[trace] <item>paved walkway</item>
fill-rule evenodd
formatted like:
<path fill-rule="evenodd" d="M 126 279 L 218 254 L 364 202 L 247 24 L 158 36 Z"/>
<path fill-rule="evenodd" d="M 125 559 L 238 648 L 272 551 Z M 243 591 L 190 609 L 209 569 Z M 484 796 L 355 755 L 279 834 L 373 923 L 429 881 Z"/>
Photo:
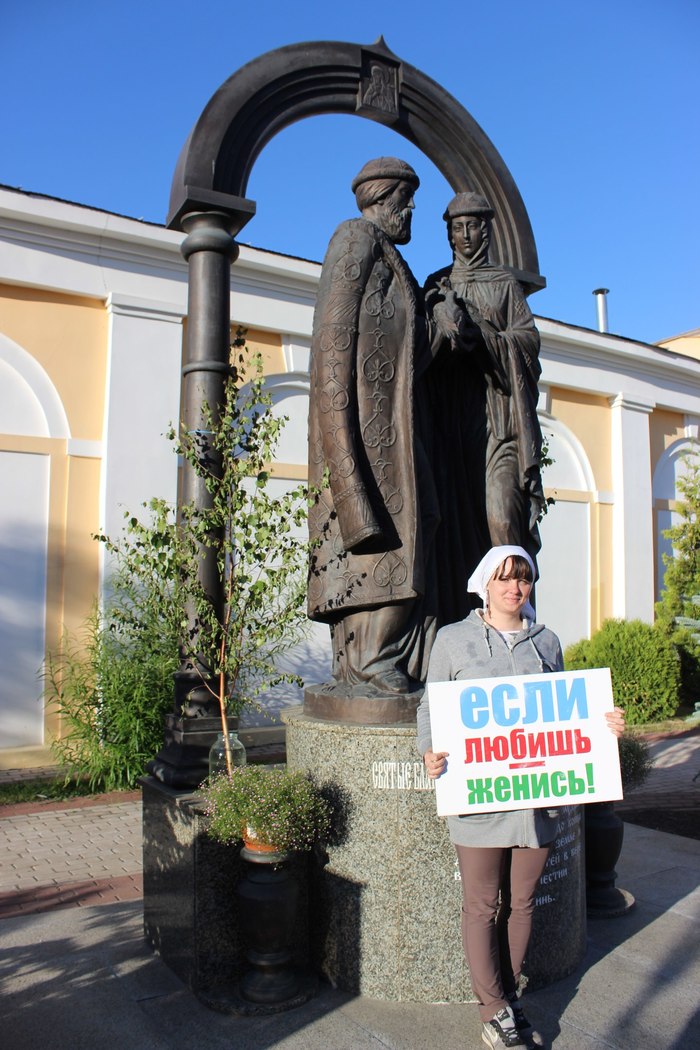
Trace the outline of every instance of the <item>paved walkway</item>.
<path fill-rule="evenodd" d="M 120 802 L 75 800 L 63 803 L 29 804 L 0 808 L 0 918 L 48 910 L 57 906 L 86 905 L 138 899 L 143 895 L 142 870 L 141 810 L 140 792 L 133 792 Z"/>
<path fill-rule="evenodd" d="M 650 750 L 654 765 L 650 775 L 642 786 L 629 793 L 624 801 L 618 805 L 624 809 L 626 803 L 637 805 L 668 796 L 680 807 L 700 805 L 700 727 L 689 732 L 673 736 L 650 738 Z"/>
<path fill-rule="evenodd" d="M 465 1050 L 481 1046 L 477 1012 L 471 1004 L 386 1003 L 345 995 L 326 986 L 306 1006 L 274 1016 L 234 1017 L 209 1012 L 145 944 L 142 930 L 140 801 L 134 795 L 0 808 L 0 1042 L 10 1050 L 33 1050 L 38 1046 L 61 1050 L 96 1050 L 109 1042 L 135 1050 L 231 1050 L 329 1050 L 426 1050 Z M 623 918 L 588 922 L 588 949 L 580 969 L 570 977 L 528 996 L 528 1010 L 553 1050 L 700 1050 L 700 841 L 628 824 L 616 883 L 636 896 L 636 908 Z M 670 805 L 700 805 L 700 732 L 653 743 L 657 766 L 644 788 L 629 796 L 622 807 L 652 795 Z"/>

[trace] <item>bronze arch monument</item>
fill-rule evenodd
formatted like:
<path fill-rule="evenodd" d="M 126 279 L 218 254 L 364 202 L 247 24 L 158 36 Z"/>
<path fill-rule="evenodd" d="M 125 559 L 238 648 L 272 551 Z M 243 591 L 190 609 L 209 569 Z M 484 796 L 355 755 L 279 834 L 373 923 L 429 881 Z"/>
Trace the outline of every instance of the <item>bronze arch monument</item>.
<path fill-rule="evenodd" d="M 181 249 L 189 267 L 188 329 L 183 378 L 182 419 L 188 430 L 205 430 L 204 404 L 219 404 L 229 366 L 230 320 L 230 267 L 238 253 L 234 238 L 255 213 L 255 203 L 246 198 L 247 183 L 256 158 L 274 135 L 296 121 L 320 114 L 355 114 L 386 125 L 417 146 L 445 177 L 456 193 L 473 191 L 487 198 L 493 210 L 492 260 L 509 269 L 528 291 L 543 287 L 532 230 L 522 199 L 502 158 L 469 113 L 434 81 L 393 54 L 381 39 L 372 45 L 324 42 L 291 45 L 259 57 L 232 75 L 210 99 L 182 150 L 172 183 L 168 227 L 187 233 Z M 460 894 L 455 891 L 454 857 L 443 822 L 436 819 L 434 798 L 416 751 L 415 725 L 350 723 L 290 712 L 287 720 L 287 759 L 291 769 L 313 770 L 320 783 L 341 786 L 353 816 L 339 841 L 329 844 L 324 866 L 312 872 L 314 911 L 308 954 L 313 967 L 339 988 L 380 999 L 461 1002 L 471 998 L 471 985 L 459 936 Z M 174 712 L 166 719 L 165 747 L 149 767 L 157 780 L 144 779 L 145 924 L 148 938 L 167 962 L 196 991 L 210 980 L 212 959 L 219 977 L 235 974 L 242 954 L 234 919 L 221 925 L 229 904 L 230 882 L 220 876 L 221 859 L 210 853 L 195 796 L 188 793 L 206 777 L 208 749 L 220 725 L 197 671 L 182 668 L 176 675 Z M 535 985 L 565 976 L 578 965 L 585 949 L 585 920 L 580 845 L 564 860 L 555 855 L 549 881 L 557 880 L 547 907 L 537 908 L 529 972 Z M 205 507 L 208 494 L 192 471 L 185 471 L 181 491 L 181 502 Z M 200 563 L 201 581 L 215 602 L 224 603 L 214 557 Z M 578 843 L 580 814 L 576 809 L 562 818 L 562 835 Z M 425 915 L 430 915 L 434 936 L 425 940 Z M 224 994 L 216 1009 L 236 1011 Z"/>
<path fill-rule="evenodd" d="M 382 39 L 369 46 L 340 42 L 314 42 L 290 45 L 262 55 L 237 71 L 215 92 L 193 128 L 180 154 L 171 187 L 168 227 L 187 233 L 181 249 L 189 268 L 188 328 L 182 391 L 182 419 L 188 430 L 201 428 L 203 404 L 220 404 L 229 358 L 230 326 L 230 267 L 239 253 L 234 237 L 255 214 L 256 204 L 245 196 L 251 170 L 262 149 L 281 130 L 299 120 L 322 114 L 352 114 L 384 124 L 417 146 L 445 177 L 455 192 L 474 190 L 486 196 L 493 206 L 492 258 L 512 271 L 528 291 L 543 287 L 532 229 L 520 194 L 500 154 L 470 114 L 437 83 L 393 54 Z M 183 669 L 176 675 L 175 709 L 166 722 L 166 746 L 151 766 L 154 774 L 175 787 L 195 786 L 205 771 L 205 752 L 219 725 L 198 673 Z M 201 481 L 185 466 L 181 494 L 182 502 L 202 505 L 209 498 Z M 214 558 L 204 559 L 200 567 L 202 581 L 217 606 L 224 604 Z"/>

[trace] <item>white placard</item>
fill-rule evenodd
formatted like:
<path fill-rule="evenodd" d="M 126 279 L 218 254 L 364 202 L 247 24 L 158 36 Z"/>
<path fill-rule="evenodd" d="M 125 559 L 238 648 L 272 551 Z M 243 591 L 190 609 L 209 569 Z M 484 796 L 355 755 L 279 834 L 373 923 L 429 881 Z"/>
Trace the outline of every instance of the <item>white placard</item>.
<path fill-rule="evenodd" d="M 436 781 L 437 812 L 440 816 L 559 806 L 622 799 L 622 791 L 617 740 L 608 727 L 603 715 L 614 708 L 609 668 L 497 678 L 431 683 L 427 685 L 434 752 L 448 752 L 447 769 Z"/>

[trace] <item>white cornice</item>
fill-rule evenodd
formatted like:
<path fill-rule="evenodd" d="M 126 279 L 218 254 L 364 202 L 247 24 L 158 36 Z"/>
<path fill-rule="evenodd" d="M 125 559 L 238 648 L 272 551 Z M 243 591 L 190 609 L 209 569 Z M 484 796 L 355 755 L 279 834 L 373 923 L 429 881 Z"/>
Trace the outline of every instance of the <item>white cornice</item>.
<path fill-rule="evenodd" d="M 232 268 L 231 285 L 233 294 L 244 294 L 281 299 L 311 307 L 315 305 L 318 280 L 299 280 L 299 275 L 292 272 L 285 274 L 277 268 L 250 265 L 241 252 L 241 256 Z"/>
<path fill-rule="evenodd" d="M 129 243 L 129 254 L 137 243 L 148 247 L 148 258 L 159 250 L 178 260 L 178 267 L 186 271 L 186 265 L 180 256 L 180 246 L 184 238 L 183 234 L 158 225 L 80 205 L 50 198 L 33 196 L 20 191 L 0 187 L 0 224 L 23 231 L 35 226 L 37 230 L 55 229 L 58 242 L 79 243 L 80 239 L 67 234 L 82 234 L 88 244 L 96 239 L 113 245 L 115 249 L 118 242 Z M 321 269 L 321 263 L 241 245 L 239 258 L 235 266 L 254 272 L 260 271 L 309 286 L 317 284 Z"/>
<path fill-rule="evenodd" d="M 543 370 L 542 383 L 582 391 L 609 398 L 622 394 L 630 400 L 688 412 L 697 412 L 700 405 L 700 361 L 654 346 L 603 333 L 572 327 L 549 319 L 535 318 L 542 340 L 541 359 Z"/>
<path fill-rule="evenodd" d="M 111 295 L 146 298 L 155 303 L 170 302 L 174 310 L 185 310 L 187 291 L 187 265 L 179 252 L 184 235 L 154 225 L 65 202 L 36 197 L 0 188 L 0 281 L 105 299 Z M 267 325 L 265 311 L 257 305 L 263 300 L 275 300 L 283 311 L 287 303 L 291 309 L 289 323 L 280 327 L 307 335 L 321 267 L 316 263 L 243 246 L 231 273 L 232 312 L 236 319 L 254 326 L 279 330 L 280 312 L 273 313 Z"/>
<path fill-rule="evenodd" d="M 683 372 L 700 383 L 700 361 L 682 354 L 650 344 L 638 342 L 622 337 L 571 326 L 564 323 L 536 317 L 536 323 L 541 335 L 543 346 L 549 353 L 550 358 L 559 353 L 566 356 L 586 354 L 585 361 L 598 367 L 605 363 L 609 365 L 611 361 L 624 362 L 624 372 L 634 371 L 645 372 L 651 375 L 671 369 Z"/>
<path fill-rule="evenodd" d="M 242 266 L 253 271 L 263 271 L 269 274 L 276 274 L 307 285 L 316 287 L 320 278 L 321 264 L 316 262 L 290 256 L 279 255 L 275 253 L 246 246 L 240 246 L 240 256 L 235 266 Z"/>

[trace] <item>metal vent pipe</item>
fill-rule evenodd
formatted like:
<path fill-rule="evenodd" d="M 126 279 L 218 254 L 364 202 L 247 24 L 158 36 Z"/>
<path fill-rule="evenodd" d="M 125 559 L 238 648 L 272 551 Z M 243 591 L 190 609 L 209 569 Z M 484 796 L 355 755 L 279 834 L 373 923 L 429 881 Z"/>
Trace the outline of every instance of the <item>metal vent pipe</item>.
<path fill-rule="evenodd" d="M 599 288 L 594 290 L 592 294 L 596 296 L 597 306 L 598 331 L 602 332 L 608 332 L 607 296 L 610 290 L 606 288 Z"/>

